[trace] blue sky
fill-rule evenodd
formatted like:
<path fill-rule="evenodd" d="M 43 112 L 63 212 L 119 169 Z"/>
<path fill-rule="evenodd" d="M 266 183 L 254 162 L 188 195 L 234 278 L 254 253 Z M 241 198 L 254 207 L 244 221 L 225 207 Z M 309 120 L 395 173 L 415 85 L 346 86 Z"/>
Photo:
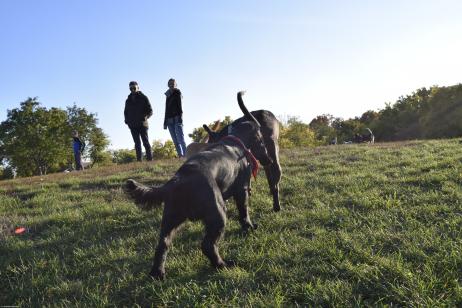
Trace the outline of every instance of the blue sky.
<path fill-rule="evenodd" d="M 110 137 L 112 148 L 132 148 L 133 144 L 129 131 L 123 122 L 123 110 L 130 80 L 137 80 L 143 92 L 150 98 L 155 114 L 150 120 L 149 139 L 169 139 L 168 133 L 162 129 L 166 84 L 170 77 L 176 78 L 184 97 L 183 108 L 186 135 L 196 127 L 227 115 L 236 118 L 241 115 L 235 99 L 237 90 L 248 90 L 244 100 L 250 109 L 268 109 L 278 116 L 297 116 L 306 123 L 317 115 L 328 113 L 345 118 L 361 115 L 366 110 L 375 110 L 421 87 L 453 85 L 462 82 L 462 1 L 412 1 L 239 1 L 72 1 L 0 0 L 0 121 L 6 120 L 6 110 L 18 107 L 21 101 L 36 96 L 45 107 L 66 107 L 74 103 L 98 114 L 99 124 Z"/>

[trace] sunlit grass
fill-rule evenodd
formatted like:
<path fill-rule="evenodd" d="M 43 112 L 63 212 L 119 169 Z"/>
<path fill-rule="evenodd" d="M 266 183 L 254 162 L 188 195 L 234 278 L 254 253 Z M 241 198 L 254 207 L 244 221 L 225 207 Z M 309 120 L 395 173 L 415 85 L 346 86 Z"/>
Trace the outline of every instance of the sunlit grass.
<path fill-rule="evenodd" d="M 219 243 L 222 256 L 238 261 L 238 267 L 219 271 L 213 270 L 199 249 L 204 227 L 199 223 L 187 223 L 175 239 L 166 263 L 167 279 L 163 282 L 153 281 L 148 275 L 156 245 L 162 209 L 142 213 L 125 196 L 121 188 L 126 179 L 133 178 L 147 184 L 161 184 L 170 178 L 181 163 L 177 159 L 87 170 L 81 173 L 59 174 L 0 182 L 0 304 L 30 306 L 102 306 L 106 305 L 125 306 L 171 306 L 220 306 L 367 305 L 390 304 L 412 306 L 462 306 L 462 145 L 456 139 L 450 140 L 378 144 L 373 146 L 363 145 L 348 145 L 282 151 L 283 178 L 281 185 L 282 212 L 274 213 L 263 172 L 254 183 L 250 217 L 259 225 L 257 230 L 246 236 L 241 233 L 233 203 L 228 203 L 228 222 L 225 238 Z M 14 235 L 12 231 L 21 225 L 28 229 L 23 235 Z"/>

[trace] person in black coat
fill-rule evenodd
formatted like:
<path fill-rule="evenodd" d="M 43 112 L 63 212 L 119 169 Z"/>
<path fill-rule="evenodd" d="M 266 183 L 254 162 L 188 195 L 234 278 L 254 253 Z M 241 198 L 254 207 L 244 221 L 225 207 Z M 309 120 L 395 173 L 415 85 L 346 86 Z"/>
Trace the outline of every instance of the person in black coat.
<path fill-rule="evenodd" d="M 182 106 L 182 96 L 181 92 L 177 87 L 175 79 L 171 78 L 168 82 L 169 89 L 165 92 L 166 98 L 166 102 L 164 124 L 164 129 L 168 128 L 177 152 L 179 157 L 184 157 L 186 153 L 186 147 L 184 139 L 182 113 L 183 115 Z"/>
<path fill-rule="evenodd" d="M 148 137 L 148 123 L 147 119 L 152 116 L 152 108 L 148 98 L 139 89 L 138 83 L 132 80 L 129 84 L 130 93 L 125 103 L 124 115 L 126 123 L 130 129 L 135 145 L 137 161 L 141 161 L 142 157 L 141 140 L 143 144 L 146 152 L 146 159 L 151 162 L 152 158 L 152 152 Z"/>

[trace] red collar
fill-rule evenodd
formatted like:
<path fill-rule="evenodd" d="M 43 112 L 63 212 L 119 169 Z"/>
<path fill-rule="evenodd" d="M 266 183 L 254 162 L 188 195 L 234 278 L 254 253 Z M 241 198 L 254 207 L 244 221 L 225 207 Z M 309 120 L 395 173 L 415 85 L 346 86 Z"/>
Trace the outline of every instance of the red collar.
<path fill-rule="evenodd" d="M 251 166 L 252 170 L 252 176 L 253 174 L 255 181 L 256 179 L 259 167 L 258 161 L 248 148 L 247 149 L 243 142 L 237 137 L 232 135 L 228 135 L 222 138 L 221 137 L 221 141 L 226 139 L 234 141 L 234 142 L 244 150 L 244 153 Z"/>

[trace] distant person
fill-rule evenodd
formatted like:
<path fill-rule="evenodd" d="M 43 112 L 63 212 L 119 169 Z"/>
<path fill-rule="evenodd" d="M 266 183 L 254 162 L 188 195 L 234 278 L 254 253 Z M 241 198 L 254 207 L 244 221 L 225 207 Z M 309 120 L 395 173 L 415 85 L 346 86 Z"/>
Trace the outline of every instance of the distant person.
<path fill-rule="evenodd" d="M 152 161 L 152 152 L 148 137 L 148 123 L 147 119 L 152 116 L 153 111 L 151 105 L 147 96 L 142 93 L 139 89 L 138 83 L 132 80 L 129 84 L 130 93 L 125 103 L 125 107 L 124 112 L 125 122 L 128 126 L 131 132 L 135 145 L 137 161 L 141 161 L 142 157 L 141 140 L 144 146 L 146 154 L 146 158 L 148 161 Z"/>
<path fill-rule="evenodd" d="M 337 137 L 333 137 L 335 138 L 332 138 L 329 144 L 332 145 L 337 145 Z"/>
<path fill-rule="evenodd" d="M 186 153 L 186 147 L 184 139 L 183 126 L 182 113 L 183 115 L 182 106 L 182 96 L 181 92 L 177 87 L 175 79 L 171 78 L 168 82 L 168 89 L 165 93 L 166 97 L 166 102 L 164 124 L 164 129 L 168 128 L 173 142 L 175 145 L 176 150 L 179 157 L 184 157 Z"/>
<path fill-rule="evenodd" d="M 83 152 L 85 148 L 85 144 L 79 137 L 79 135 L 77 131 L 73 131 L 73 148 L 74 156 L 75 160 L 76 170 L 83 170 L 82 157 Z"/>

